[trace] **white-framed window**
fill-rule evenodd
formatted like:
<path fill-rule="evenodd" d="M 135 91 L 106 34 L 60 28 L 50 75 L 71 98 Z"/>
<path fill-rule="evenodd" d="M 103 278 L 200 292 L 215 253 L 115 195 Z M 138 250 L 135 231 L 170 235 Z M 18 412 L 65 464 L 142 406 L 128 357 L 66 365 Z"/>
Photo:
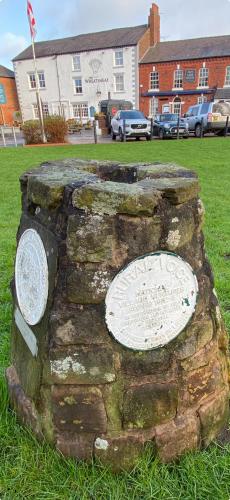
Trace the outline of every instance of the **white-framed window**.
<path fill-rule="evenodd" d="M 74 88 L 75 94 L 82 94 L 83 92 L 82 82 L 82 78 L 80 77 L 74 79 Z"/>
<path fill-rule="evenodd" d="M 124 85 L 124 74 L 121 73 L 119 74 L 114 75 L 115 85 L 115 92 L 123 92 L 125 90 Z"/>
<path fill-rule="evenodd" d="M 45 118 L 49 116 L 49 108 L 48 103 L 42 102 L 42 107 L 44 119 Z M 37 104 L 33 104 L 33 108 L 34 118 L 37 119 L 39 118 L 38 106 Z"/>
<path fill-rule="evenodd" d="M 84 118 L 88 118 L 89 116 L 88 104 L 86 103 L 74 103 L 72 104 L 73 114 L 74 118 L 76 118 L 80 120 Z"/>
<path fill-rule="evenodd" d="M 81 60 L 80 55 L 74 55 L 72 58 L 72 63 L 73 71 L 81 71 Z"/>
<path fill-rule="evenodd" d="M 36 78 L 35 73 L 29 73 L 28 75 L 29 79 L 29 83 L 30 89 L 36 89 Z M 46 87 L 45 82 L 45 77 L 44 72 L 38 72 L 39 86 L 39 88 L 44 88 Z"/>
<path fill-rule="evenodd" d="M 202 96 L 198 96 L 197 102 L 198 104 L 202 104 L 206 102 L 207 102 L 207 96 L 201 95 Z"/>
<path fill-rule="evenodd" d="M 176 115 L 181 115 L 181 105 L 182 107 L 181 99 L 178 97 L 176 97 L 173 102 L 173 113 L 178 114 Z"/>
<path fill-rule="evenodd" d="M 152 89 L 158 90 L 159 88 L 159 75 L 158 71 L 154 71 L 150 73 L 150 89 L 154 90 Z"/>
<path fill-rule="evenodd" d="M 230 86 L 230 66 L 227 66 L 226 69 L 225 84 L 225 86 Z"/>
<path fill-rule="evenodd" d="M 174 71 L 174 88 L 183 88 L 183 70 L 179 69 L 178 69 Z"/>
<path fill-rule="evenodd" d="M 119 49 L 114 51 L 114 64 L 116 67 L 119 66 L 123 66 L 124 64 L 123 54 L 123 50 L 121 49 Z"/>
<path fill-rule="evenodd" d="M 151 117 L 155 117 L 158 112 L 158 99 L 157 97 L 153 97 L 150 99 L 150 103 L 149 116 Z"/>
<path fill-rule="evenodd" d="M 208 87 L 209 69 L 205 67 L 201 67 L 199 71 L 199 81 L 198 86 L 201 87 Z"/>

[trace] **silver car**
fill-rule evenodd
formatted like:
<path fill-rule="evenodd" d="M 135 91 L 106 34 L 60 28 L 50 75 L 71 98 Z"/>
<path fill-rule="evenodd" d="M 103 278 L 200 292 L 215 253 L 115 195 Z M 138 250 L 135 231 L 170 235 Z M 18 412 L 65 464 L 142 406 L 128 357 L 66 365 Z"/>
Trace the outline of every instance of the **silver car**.
<path fill-rule="evenodd" d="M 117 135 L 123 143 L 124 137 L 129 138 L 135 137 L 137 141 L 142 137 L 146 137 L 146 140 L 151 140 L 151 122 L 145 118 L 144 114 L 137 110 L 119 110 L 116 114 L 111 121 L 111 131 L 112 139 L 116 140 Z"/>

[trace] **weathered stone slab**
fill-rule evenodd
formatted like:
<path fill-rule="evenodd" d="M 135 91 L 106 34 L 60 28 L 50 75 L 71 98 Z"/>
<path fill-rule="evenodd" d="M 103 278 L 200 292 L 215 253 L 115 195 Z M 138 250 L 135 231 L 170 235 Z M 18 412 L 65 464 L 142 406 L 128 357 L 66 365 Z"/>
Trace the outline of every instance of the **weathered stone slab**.
<path fill-rule="evenodd" d="M 159 249 L 159 244 L 162 231 L 162 227 L 161 222 L 158 216 L 148 217 L 140 217 L 120 215 L 119 214 L 117 222 L 117 234 L 119 238 L 120 244 L 126 251 L 127 260 L 129 261 L 142 255 L 156 251 Z"/>
<path fill-rule="evenodd" d="M 105 214 L 110 215 L 114 215 L 118 213 L 122 214 L 145 215 L 153 215 L 154 209 L 159 201 L 161 195 L 153 185 L 151 190 L 147 184 L 143 186 L 139 183 L 129 185 L 121 183 L 107 181 L 99 184 L 91 184 L 75 190 L 73 194 L 73 204 L 75 207 L 101 215 Z"/>
<path fill-rule="evenodd" d="M 206 447 L 211 443 L 220 432 L 228 422 L 229 414 L 229 393 L 224 390 L 218 394 L 218 393 L 208 398 L 201 406 L 198 411 L 201 423 L 202 444 Z"/>
<path fill-rule="evenodd" d="M 114 276 L 115 272 L 110 269 L 98 268 L 94 267 L 94 268 L 84 265 L 80 266 L 80 264 L 78 268 L 68 270 L 66 279 L 67 297 L 69 301 L 78 304 L 99 304 L 103 302 L 105 298 L 108 288 Z"/>
<path fill-rule="evenodd" d="M 114 362 L 115 364 L 115 355 L 110 348 L 99 346 L 94 348 L 91 346 L 90 348 L 86 347 L 80 347 L 76 349 L 70 349 L 66 350 L 54 349 L 50 351 L 50 366 L 48 363 L 46 371 L 48 382 L 56 384 L 77 384 L 81 385 L 96 384 L 104 384 L 114 382 L 116 378 Z"/>
<path fill-rule="evenodd" d="M 134 436 L 133 432 L 131 436 L 130 434 L 125 434 L 118 437 L 96 437 L 94 445 L 94 452 L 96 457 L 100 459 L 100 462 L 106 465 L 111 467 L 114 472 L 119 471 L 123 469 L 130 469 L 135 466 L 142 451 L 143 451 L 145 442 L 143 436 L 137 433 Z M 154 438 L 154 432 L 153 435 Z"/>
<path fill-rule="evenodd" d="M 93 450 L 95 435 L 95 433 L 86 433 L 80 434 L 78 433 L 62 432 L 57 434 L 57 439 L 56 444 L 57 448 L 64 456 L 86 461 L 91 461 L 93 457 Z"/>
<path fill-rule="evenodd" d="M 174 383 L 168 384 L 153 384 L 149 383 L 147 384 L 134 387 L 127 390 L 124 397 L 124 428 L 129 429 L 144 429 L 152 427 L 160 423 L 163 423 L 171 419 L 175 416 L 177 407 L 177 387 Z"/>
<path fill-rule="evenodd" d="M 156 435 L 155 439 L 158 453 L 161 460 L 166 463 L 178 458 L 183 454 L 188 451 L 194 450 L 198 448 L 200 443 L 200 424 L 199 419 L 196 414 L 191 414 L 187 413 L 187 414 L 180 416 L 168 423 L 156 427 Z"/>
<path fill-rule="evenodd" d="M 32 175 L 28 175 L 28 181 L 27 194 L 28 200 L 41 207 L 50 209 L 54 209 L 60 206 L 63 198 L 65 186 L 73 184 L 77 182 L 83 183 L 88 182 L 98 182 L 98 178 L 96 175 L 84 172 L 77 167 L 67 167 L 55 166 L 45 165 L 43 168 L 35 170 Z"/>
<path fill-rule="evenodd" d="M 79 388 L 72 386 L 52 386 L 52 401 L 54 416 L 54 422 L 59 433 L 67 431 L 71 433 L 83 433 L 106 432 L 107 422 L 106 413 L 101 392 L 98 388 Z"/>
<path fill-rule="evenodd" d="M 39 419 L 38 413 L 32 400 L 28 398 L 23 390 L 15 368 L 12 366 L 6 370 L 6 376 L 11 403 L 12 406 L 15 411 L 23 424 L 31 428 L 40 439 L 43 437 Z"/>
<path fill-rule="evenodd" d="M 155 179 L 146 179 L 137 183 L 137 185 L 143 187 L 143 188 L 154 189 L 161 192 L 163 197 L 167 198 L 172 204 L 176 205 L 184 203 L 192 199 L 197 197 L 199 190 L 199 185 L 197 179 L 191 178 L 163 178 L 165 177 L 154 180 Z"/>
<path fill-rule="evenodd" d="M 139 181 L 145 179 L 151 179 L 172 178 L 176 178 L 180 177 L 187 178 L 197 178 L 197 174 L 194 172 L 178 165 L 169 163 L 164 164 L 160 163 L 155 163 L 153 164 L 145 165 L 141 165 L 137 167 L 137 180 Z"/>
<path fill-rule="evenodd" d="M 55 344 L 58 345 L 92 345 L 108 344 L 111 342 L 111 338 L 108 334 L 104 318 L 104 305 L 81 305 L 68 303 L 64 304 L 57 302 L 56 306 L 51 313 L 50 322 L 51 334 Z"/>

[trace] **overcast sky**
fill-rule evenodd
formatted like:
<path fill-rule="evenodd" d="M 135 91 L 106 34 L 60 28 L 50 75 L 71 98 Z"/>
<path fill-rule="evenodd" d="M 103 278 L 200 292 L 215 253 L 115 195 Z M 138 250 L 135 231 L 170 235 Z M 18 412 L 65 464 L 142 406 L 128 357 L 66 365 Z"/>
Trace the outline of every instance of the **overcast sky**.
<path fill-rule="evenodd" d="M 147 23 L 148 14 L 152 1 L 146 0 L 31 0 L 37 24 L 37 41 L 109 29 L 116 27 L 133 26 Z M 161 41 L 216 35 L 230 34 L 230 0 L 158 0 L 161 14 Z M 26 0 L 0 0 L 0 64 L 11 67 L 11 59 L 19 53 L 30 44 L 30 38 L 26 12 Z"/>

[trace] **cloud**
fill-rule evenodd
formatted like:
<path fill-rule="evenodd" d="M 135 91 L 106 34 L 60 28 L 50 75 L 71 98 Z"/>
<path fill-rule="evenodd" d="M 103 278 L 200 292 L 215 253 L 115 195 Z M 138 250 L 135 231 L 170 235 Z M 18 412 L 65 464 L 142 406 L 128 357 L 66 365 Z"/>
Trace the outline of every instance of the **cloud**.
<path fill-rule="evenodd" d="M 134 26 L 140 24 L 146 24 L 148 20 L 149 9 L 154 0 L 119 0 L 112 2 L 108 2 L 108 0 L 65 0 L 62 9 L 57 8 L 57 0 L 46 0 L 46 2 L 41 2 L 41 0 L 33 0 L 33 4 L 38 26 L 38 36 L 40 40 L 62 37 L 84 33 L 98 31 L 125 26 Z M 196 37 L 201 36 L 227 34 L 229 30 L 230 4 L 228 0 L 221 0 L 221 9 L 215 0 L 194 0 L 190 2 L 183 0 L 155 0 L 159 6 L 161 14 L 161 30 L 162 40 L 167 40 Z"/>
<path fill-rule="evenodd" d="M 10 60 L 23 50 L 24 50 L 27 45 L 28 47 L 28 42 L 24 36 L 17 35 L 13 33 L 9 32 L 5 32 L 7 33 L 3 33 L 0 37 L 0 59 Z"/>

